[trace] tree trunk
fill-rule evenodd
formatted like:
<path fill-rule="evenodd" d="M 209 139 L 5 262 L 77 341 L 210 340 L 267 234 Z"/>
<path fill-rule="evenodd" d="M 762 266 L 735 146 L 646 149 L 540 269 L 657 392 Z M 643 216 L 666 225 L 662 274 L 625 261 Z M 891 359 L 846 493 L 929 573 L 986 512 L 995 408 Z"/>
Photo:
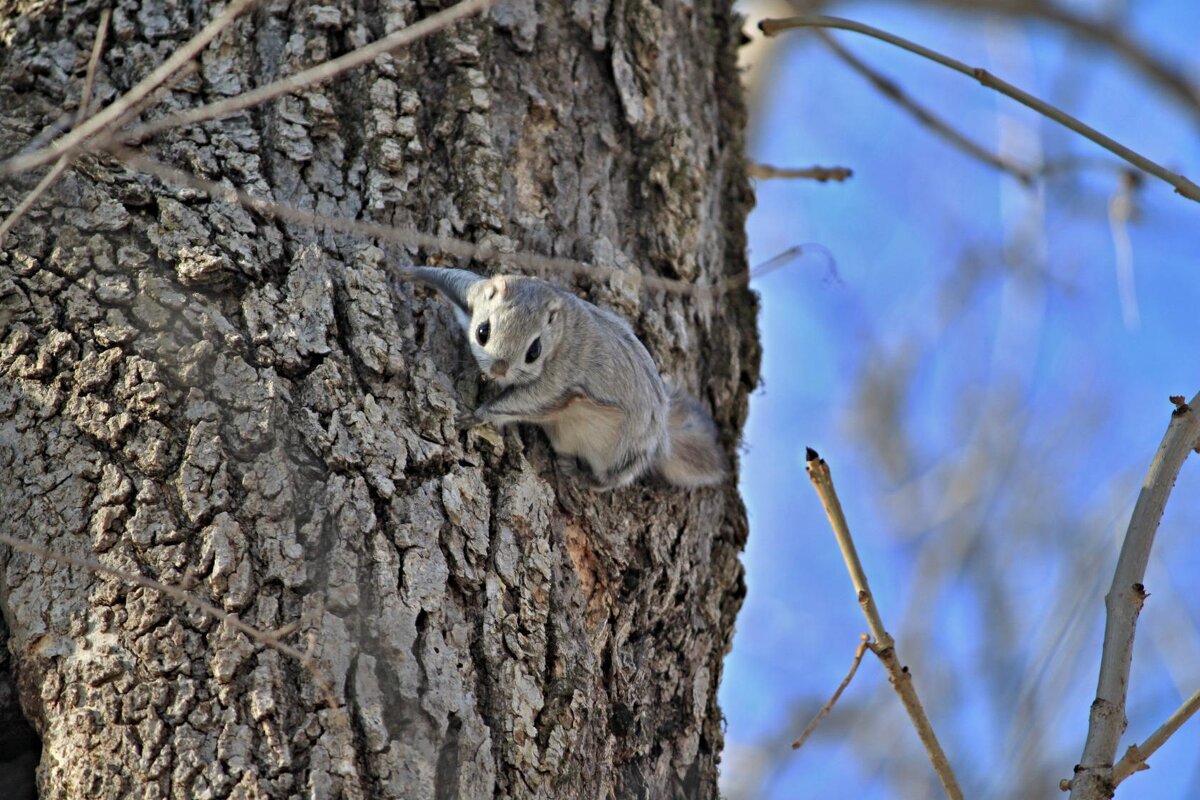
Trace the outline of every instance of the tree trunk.
<path fill-rule="evenodd" d="M 393 268 L 438 254 L 280 222 L 89 154 L 63 176 L 3 245 L 0 270 L 0 532 L 184 588 L 263 630 L 285 629 L 287 644 L 316 648 L 313 669 L 197 609 L 127 580 L 0 547 L 0 593 L 20 706 L 41 740 L 37 786 L 41 798 L 212 797 L 572 798 L 715 797 L 722 733 L 716 691 L 744 588 L 738 558 L 747 524 L 734 484 L 686 493 L 645 479 L 626 490 L 564 498 L 547 440 L 535 430 L 457 432 L 453 416 L 476 401 L 477 372 L 445 303 L 410 286 L 388 289 Z M 728 3 L 511 1 L 332 82 L 219 121 L 170 132 L 145 145 L 154 158 L 278 203 L 529 251 L 694 281 L 745 271 L 743 221 L 751 200 L 743 166 L 741 100 L 734 60 L 739 24 Z M 435 11 L 432 3 L 350 1 L 322 6 L 265 1 L 233 24 L 146 116 L 152 118 L 234 94 L 348 51 Z M 661 367 L 710 407 L 732 452 L 759 372 L 753 296 L 741 291 L 714 303 L 638 292 L 615 280 L 550 277 L 630 319 Z M 14 153 L 76 106 L 104 2 L 0 2 L 0 153 Z M 116 0 L 93 102 L 106 104 L 161 62 L 216 12 L 208 3 Z M 0 210 L 7 213 L 40 176 L 0 183 Z M 35 742 L 25 741 L 0 774 L 13 792 Z M 490 273 L 506 269 L 497 263 L 443 262 Z M 324 680 L 340 706 L 328 707 Z"/>

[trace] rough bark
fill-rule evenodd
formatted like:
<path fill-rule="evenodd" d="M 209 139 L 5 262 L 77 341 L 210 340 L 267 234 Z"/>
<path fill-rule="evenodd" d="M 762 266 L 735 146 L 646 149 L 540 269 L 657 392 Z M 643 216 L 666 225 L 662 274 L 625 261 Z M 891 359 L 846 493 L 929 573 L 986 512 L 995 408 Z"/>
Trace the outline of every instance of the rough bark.
<path fill-rule="evenodd" d="M 389 290 L 389 269 L 427 254 L 275 222 L 88 155 L 60 181 L 5 244 L 0 264 L 0 531 L 173 584 L 179 584 L 266 630 L 298 622 L 297 647 L 314 636 L 319 664 L 349 716 L 330 711 L 311 675 L 295 661 L 147 588 L 0 548 L 0 595 L 21 707 L 42 741 L 37 783 L 43 798 L 209 797 L 714 797 L 722 735 L 716 690 L 744 589 L 738 557 L 747 529 L 735 485 L 688 493 L 645 481 L 628 489 L 560 502 L 553 458 L 540 432 L 458 433 L 454 413 L 476 399 L 477 377 L 446 307 L 423 292 Z M 228 119 L 160 137 L 149 147 L 161 160 L 290 205 L 657 274 L 707 280 L 745 270 L 743 224 L 750 201 L 742 160 L 742 105 L 733 61 L 739 26 L 727 3 L 539 3 L 515 0 L 338 81 Z M 338 54 L 430 13 L 433 4 L 349 1 L 325 6 L 270 1 L 225 32 L 149 117 L 230 95 Z M 578 292 L 629 317 L 662 367 L 704 400 L 733 450 L 759 370 L 753 298 L 745 292 L 708 305 L 689 298 L 641 295 L 619 281 L 574 281 Z M 0 154 L 14 152 L 76 105 L 101 3 L 0 2 Z M 98 101 L 108 101 L 151 69 L 214 13 L 208 3 L 118 0 L 97 81 Z M 0 212 L 13 208 L 37 175 L 0 185 Z"/>

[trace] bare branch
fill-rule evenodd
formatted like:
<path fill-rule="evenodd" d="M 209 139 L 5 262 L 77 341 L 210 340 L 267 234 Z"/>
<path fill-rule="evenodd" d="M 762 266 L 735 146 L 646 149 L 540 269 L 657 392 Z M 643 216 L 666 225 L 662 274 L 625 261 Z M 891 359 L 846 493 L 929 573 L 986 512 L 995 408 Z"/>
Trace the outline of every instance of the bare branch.
<path fill-rule="evenodd" d="M 1031 171 L 994 153 L 971 139 L 930 110 L 913 99 L 895 82 L 861 60 L 825 31 L 817 31 L 820 38 L 840 59 L 869 82 L 880 92 L 906 111 L 919 123 L 961 151 L 974 158 L 1012 176 L 1025 185 L 1030 185 L 1034 179 Z"/>
<path fill-rule="evenodd" d="M 824 704 L 815 717 L 806 727 L 799 737 L 792 744 L 792 750 L 800 749 L 822 720 L 831 710 L 854 677 L 866 651 L 871 647 L 871 641 L 869 635 L 863 634 L 860 643 L 856 648 L 852 664 L 848 672 L 828 701 Z"/>
<path fill-rule="evenodd" d="M 127 142 L 136 144 L 165 130 L 229 116 L 240 111 L 271 100 L 330 80 L 344 72 L 369 63 L 380 56 L 405 46 L 489 7 L 496 0 L 464 0 L 459 3 L 436 13 L 375 42 L 356 49 L 344 55 L 255 89 L 224 100 L 204 105 L 134 128 L 128 133 Z"/>
<path fill-rule="evenodd" d="M 1073 779 L 1063 782 L 1062 787 L 1071 789 L 1071 800 L 1100 800 L 1111 797 L 1115 783 L 1113 763 L 1120 738 L 1127 724 L 1125 709 L 1137 619 L 1147 595 L 1143 582 L 1154 538 L 1168 498 L 1184 461 L 1200 439 L 1200 414 L 1192 407 L 1200 405 L 1200 393 L 1188 403 L 1178 402 L 1159 448 L 1153 459 L 1135 505 L 1121 550 L 1112 583 L 1106 598 L 1106 623 L 1097 692 L 1090 711 L 1088 736 Z"/>
<path fill-rule="evenodd" d="M 101 13 L 93 48 L 89 59 L 79 105 L 74 124 L 79 125 L 86 117 L 90 108 L 95 77 L 99 61 L 102 54 L 112 13 L 111 7 L 105 7 Z M 43 178 L 0 224 L 0 246 L 4 242 L 6 235 L 42 195 L 72 163 L 72 158 L 68 155 L 64 155 L 57 161 L 52 169 Z"/>
<path fill-rule="evenodd" d="M 963 796 L 961 789 L 917 694 L 908 668 L 900 664 L 893 639 L 885 628 L 872 594 L 835 489 L 827 463 L 811 447 L 807 452 L 807 469 L 833 530 L 875 643 L 871 648 L 883 664 L 895 689 L 911 720 L 948 798 L 962 800 Z"/>
<path fill-rule="evenodd" d="M 759 23 L 760 29 L 769 36 L 784 30 L 799 28 L 834 28 L 856 32 L 884 41 L 933 61 L 977 80 L 983 85 L 1009 97 L 1085 137 L 1137 167 L 1173 186 L 1179 195 L 1200 203 L 1200 187 L 1182 175 L 1177 174 L 1096 130 L 1062 110 L 994 76 L 985 69 L 973 67 L 896 35 L 855 21 L 830 16 L 804 16 L 773 20 L 765 20 Z"/>
<path fill-rule="evenodd" d="M 804 179 L 813 180 L 823 183 L 828 181 L 843 182 L 852 176 L 853 172 L 850 168 L 842 167 L 830 167 L 814 166 L 806 168 L 782 168 L 752 161 L 747 167 L 748 175 L 753 178 L 764 179 L 780 178 L 785 179 Z"/>
<path fill-rule="evenodd" d="M 0 165 L 0 175 L 11 175 L 43 165 L 65 154 L 75 152 L 80 145 L 124 116 L 127 111 L 136 105 L 197 55 L 244 10 L 254 4 L 258 0 L 232 0 L 224 10 L 191 39 L 171 54 L 167 60 L 114 102 L 63 137 L 47 147 L 9 160 Z"/>
<path fill-rule="evenodd" d="M 1135 772 L 1149 769 L 1146 760 L 1170 738 L 1184 723 L 1200 709 L 1200 689 L 1191 696 L 1153 733 L 1141 745 L 1135 744 L 1130 746 L 1123 757 L 1113 768 L 1112 783 L 1114 787 L 1120 783 Z"/>

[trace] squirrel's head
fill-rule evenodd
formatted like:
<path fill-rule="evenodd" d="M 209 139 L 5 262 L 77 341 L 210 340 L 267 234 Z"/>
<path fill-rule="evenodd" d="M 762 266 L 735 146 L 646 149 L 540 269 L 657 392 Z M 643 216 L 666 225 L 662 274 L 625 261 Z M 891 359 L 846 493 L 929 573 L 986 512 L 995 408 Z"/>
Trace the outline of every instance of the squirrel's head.
<path fill-rule="evenodd" d="M 468 296 L 471 319 L 468 332 L 472 352 L 484 376 L 503 386 L 528 384 L 539 378 L 547 361 L 557 349 L 563 335 L 563 297 L 547 283 L 536 279 L 516 276 L 496 276 L 473 285 Z"/>

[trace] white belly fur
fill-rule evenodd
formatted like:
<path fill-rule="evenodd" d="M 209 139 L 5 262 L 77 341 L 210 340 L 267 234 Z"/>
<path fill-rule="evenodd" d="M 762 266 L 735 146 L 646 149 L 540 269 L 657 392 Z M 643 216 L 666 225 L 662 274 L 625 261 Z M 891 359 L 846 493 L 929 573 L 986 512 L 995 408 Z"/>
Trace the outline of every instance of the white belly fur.
<path fill-rule="evenodd" d="M 602 474 L 616 462 L 625 414 L 613 406 L 602 405 L 580 398 L 573 401 L 543 426 L 556 452 L 560 454 L 576 456 L 585 459 L 596 474 Z"/>

